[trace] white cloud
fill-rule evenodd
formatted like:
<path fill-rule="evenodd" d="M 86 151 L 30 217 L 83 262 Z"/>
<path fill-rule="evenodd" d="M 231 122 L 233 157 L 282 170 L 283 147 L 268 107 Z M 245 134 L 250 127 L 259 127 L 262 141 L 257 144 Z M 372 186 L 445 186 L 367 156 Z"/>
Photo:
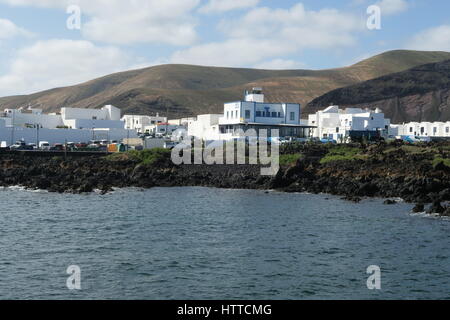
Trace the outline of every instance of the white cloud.
<path fill-rule="evenodd" d="M 414 36 L 407 46 L 410 49 L 418 50 L 437 51 L 450 51 L 450 25 L 442 25 L 437 27 L 431 28 L 423 31 Z"/>
<path fill-rule="evenodd" d="M 198 9 L 200 13 L 220 13 L 233 10 L 247 8 L 256 6 L 261 0 L 210 0 L 207 4 Z"/>
<path fill-rule="evenodd" d="M 377 3 L 377 4 L 381 9 L 381 13 L 384 15 L 391 15 L 399 13 L 407 10 L 409 6 L 408 2 L 405 0 L 383 0 Z"/>
<path fill-rule="evenodd" d="M 5 75 L 0 76 L 0 96 L 10 95 L 25 94 L 42 90 L 63 86 L 72 85 L 98 77 L 112 73 L 129 69 L 132 63 L 133 59 L 115 47 L 98 47 L 88 41 L 63 40 L 55 39 L 53 40 L 39 41 L 31 46 L 19 50 L 17 54 L 10 63 L 10 67 Z"/>
<path fill-rule="evenodd" d="M 175 45 L 189 45 L 197 39 L 196 22 L 191 12 L 199 5 L 200 0 L 134 0 L 130 1 L 114 0 L 0 0 L 0 2 L 18 6 L 32 6 L 56 8 L 64 10 L 70 5 L 79 5 L 84 18 L 82 26 L 82 33 L 87 39 L 116 44 L 155 43 L 161 43 Z"/>
<path fill-rule="evenodd" d="M 307 11 L 300 2 L 289 9 L 255 8 L 239 19 L 222 21 L 219 28 L 228 38 L 221 42 L 214 42 L 195 46 L 174 53 L 171 60 L 176 63 L 186 63 L 223 66 L 242 66 L 257 65 L 267 60 L 274 59 L 281 59 L 286 56 L 308 49 L 326 49 L 333 50 L 337 48 L 350 46 L 356 43 L 355 32 L 364 31 L 365 22 L 354 16 L 334 9 L 325 9 L 318 11 Z"/>
<path fill-rule="evenodd" d="M 9 20 L 0 18 L 0 39 L 8 39 L 13 38 L 19 36 L 23 36 L 27 37 L 32 36 L 32 33 L 24 29 L 19 27 Z"/>

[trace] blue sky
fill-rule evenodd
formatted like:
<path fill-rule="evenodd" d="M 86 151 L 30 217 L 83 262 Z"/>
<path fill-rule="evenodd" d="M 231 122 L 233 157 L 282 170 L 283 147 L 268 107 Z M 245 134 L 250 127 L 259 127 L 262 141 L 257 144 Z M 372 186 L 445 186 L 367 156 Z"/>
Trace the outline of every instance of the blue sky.
<path fill-rule="evenodd" d="M 342 67 L 387 50 L 398 49 L 433 50 L 450 51 L 450 2 L 446 0 L 346 0 L 339 1 L 323 0 L 163 0 L 0 0 L 0 96 L 30 93 L 50 88 L 75 84 L 115 72 L 166 63 L 182 63 L 221 66 L 278 69 L 294 69 L 298 68 L 317 69 Z M 377 5 L 381 11 L 381 30 L 371 30 L 367 29 L 367 8 L 371 5 Z M 66 11 L 70 5 L 76 5 L 81 11 L 81 22 L 80 29 L 71 30 L 67 28 L 67 19 L 71 16 Z"/>

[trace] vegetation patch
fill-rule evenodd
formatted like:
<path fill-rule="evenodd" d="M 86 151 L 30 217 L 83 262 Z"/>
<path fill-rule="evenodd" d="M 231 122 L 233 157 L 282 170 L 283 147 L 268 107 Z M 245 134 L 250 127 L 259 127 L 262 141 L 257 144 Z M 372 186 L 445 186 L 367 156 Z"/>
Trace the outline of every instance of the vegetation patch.
<path fill-rule="evenodd" d="M 443 163 L 442 164 L 450 168 L 450 159 L 446 158 L 443 158 L 439 156 L 435 156 L 434 160 L 432 162 L 433 168 L 436 168 L 439 164 Z"/>
<path fill-rule="evenodd" d="M 362 155 L 360 148 L 344 145 L 339 145 L 337 146 L 333 146 L 325 156 L 320 161 L 321 164 L 324 164 L 332 162 L 343 161 L 350 161 L 363 160 L 367 158 L 367 156 Z"/>
<path fill-rule="evenodd" d="M 136 161 L 143 164 L 149 165 L 165 161 L 169 159 L 171 155 L 171 151 L 167 149 L 161 148 L 156 148 L 154 149 L 145 150 L 141 151 L 133 150 L 123 153 L 119 153 L 113 154 L 107 157 L 108 160 L 113 161 L 126 161 L 131 160 Z"/>
<path fill-rule="evenodd" d="M 305 155 L 301 154 L 282 154 L 284 155 L 280 155 L 280 165 L 283 166 L 288 166 L 296 164 L 299 159 L 303 159 Z"/>

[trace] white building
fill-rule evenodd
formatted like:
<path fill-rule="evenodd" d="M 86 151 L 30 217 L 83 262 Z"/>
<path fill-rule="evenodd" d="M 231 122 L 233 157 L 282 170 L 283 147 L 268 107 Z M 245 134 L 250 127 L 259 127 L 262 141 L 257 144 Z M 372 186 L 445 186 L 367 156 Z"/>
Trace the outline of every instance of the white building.
<path fill-rule="evenodd" d="M 295 103 L 266 103 L 264 99 L 264 95 L 261 88 L 255 88 L 251 91 L 246 93 L 244 101 L 231 102 L 224 105 L 224 114 L 199 115 L 196 121 L 188 126 L 188 135 L 207 140 L 229 140 L 241 137 L 241 133 L 251 129 L 255 130 L 258 137 L 261 129 L 266 129 L 270 138 L 271 130 L 275 129 L 279 130 L 280 137 L 295 137 L 302 138 L 309 137 L 311 128 L 302 124 L 300 119 L 301 115 L 300 110 L 300 105 Z"/>
<path fill-rule="evenodd" d="M 120 120 L 120 109 L 110 105 L 99 109 L 62 108 L 60 113 L 56 113 L 44 114 L 41 109 L 27 108 L 25 111 L 23 108 L 17 109 L 5 109 L 2 115 L 0 113 L 0 141 L 4 141 L 7 146 L 13 144 L 19 140 L 23 140 L 27 143 L 39 143 L 39 141 L 47 141 L 52 144 L 56 143 L 75 142 L 88 142 L 91 140 L 122 140 L 128 137 L 132 138 L 137 137 L 136 132 L 124 129 L 124 122 Z"/>
<path fill-rule="evenodd" d="M 208 141 L 215 140 L 220 140 L 219 127 L 219 120 L 224 115 L 220 114 L 206 114 L 197 116 L 196 121 L 191 121 L 188 125 L 188 136 L 195 137 L 199 139 Z"/>
<path fill-rule="evenodd" d="M 98 109 L 68 108 L 62 108 L 59 114 L 56 113 L 44 114 L 41 109 L 35 109 L 30 107 L 26 109 L 21 108 L 17 109 L 5 109 L 0 118 L 5 120 L 6 126 L 21 127 L 37 127 L 49 129 L 63 128 L 76 129 L 89 129 L 102 128 L 107 129 L 112 128 L 119 129 L 124 128 L 124 124 L 120 119 L 120 109 L 110 105 Z"/>
<path fill-rule="evenodd" d="M 397 136 L 408 136 L 431 137 L 450 137 L 450 121 L 448 122 L 415 122 L 405 123 L 400 125 L 396 125 L 397 129 Z"/>
<path fill-rule="evenodd" d="M 122 118 L 122 122 L 123 120 L 125 124 L 125 128 L 128 129 L 135 130 L 140 133 L 146 133 L 147 128 L 146 127 L 152 126 L 163 123 L 167 123 L 167 118 L 165 117 L 160 117 L 158 113 L 156 116 L 138 115 L 124 115 Z"/>
<path fill-rule="evenodd" d="M 166 123 L 159 123 L 157 124 L 145 127 L 145 132 L 154 135 L 159 136 L 168 135 L 172 135 L 172 133 L 181 128 L 185 128 L 185 127 L 178 125 Z"/>
<path fill-rule="evenodd" d="M 331 106 L 326 109 L 318 112 L 309 116 L 308 124 L 311 126 L 317 127 L 313 131 L 313 136 L 322 139 L 332 139 L 338 142 L 347 142 L 351 132 L 379 132 L 383 136 L 389 135 L 390 120 L 385 118 L 384 113 L 379 109 L 374 111 L 357 108 L 350 108 L 342 110 L 337 106 Z"/>

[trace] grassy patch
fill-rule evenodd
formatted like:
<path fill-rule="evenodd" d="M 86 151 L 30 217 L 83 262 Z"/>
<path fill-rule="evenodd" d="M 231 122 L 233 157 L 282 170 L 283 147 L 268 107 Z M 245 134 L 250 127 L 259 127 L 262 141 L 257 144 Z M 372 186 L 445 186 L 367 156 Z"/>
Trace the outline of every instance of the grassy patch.
<path fill-rule="evenodd" d="M 282 154 L 284 155 L 280 155 L 280 165 L 284 166 L 288 166 L 296 164 L 298 160 L 304 158 L 304 155 L 300 154 Z"/>
<path fill-rule="evenodd" d="M 166 149 L 160 148 L 156 148 L 152 149 L 140 151 L 133 150 L 123 153 L 119 153 L 113 154 L 107 157 L 108 160 L 113 161 L 120 161 L 133 160 L 143 164 L 152 164 L 169 159 L 172 151 Z"/>
<path fill-rule="evenodd" d="M 350 161 L 361 160 L 366 158 L 366 156 L 360 154 L 361 150 L 359 148 L 343 145 L 339 145 L 337 146 L 333 146 L 329 151 L 326 156 L 322 158 L 320 162 L 321 164 L 325 164 L 330 162 L 345 161 Z"/>
<path fill-rule="evenodd" d="M 435 156 L 434 160 L 432 162 L 433 167 L 435 168 L 438 164 L 442 163 L 446 166 L 450 168 L 450 159 L 447 158 L 443 158 L 439 156 Z"/>

